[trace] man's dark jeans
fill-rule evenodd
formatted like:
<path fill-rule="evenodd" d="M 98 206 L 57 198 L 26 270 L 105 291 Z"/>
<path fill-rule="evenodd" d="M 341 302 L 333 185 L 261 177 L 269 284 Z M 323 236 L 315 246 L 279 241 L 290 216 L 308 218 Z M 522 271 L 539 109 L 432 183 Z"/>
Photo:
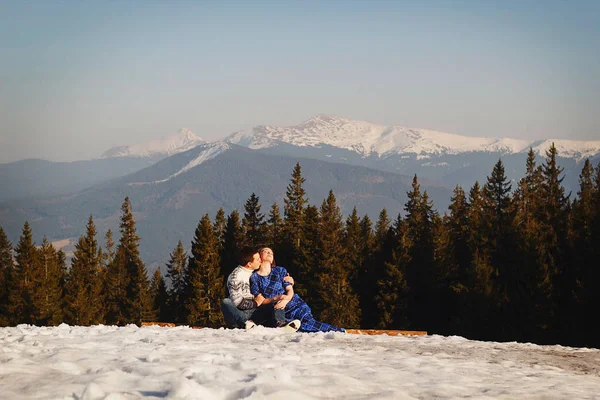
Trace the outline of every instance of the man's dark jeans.
<path fill-rule="evenodd" d="M 251 320 L 257 324 L 270 327 L 275 327 L 280 326 L 286 323 L 284 309 L 274 309 L 275 302 L 263 305 L 257 308 L 248 310 L 239 310 L 229 298 L 224 298 L 221 303 L 221 307 L 226 324 L 231 328 L 244 328 L 246 321 Z"/>

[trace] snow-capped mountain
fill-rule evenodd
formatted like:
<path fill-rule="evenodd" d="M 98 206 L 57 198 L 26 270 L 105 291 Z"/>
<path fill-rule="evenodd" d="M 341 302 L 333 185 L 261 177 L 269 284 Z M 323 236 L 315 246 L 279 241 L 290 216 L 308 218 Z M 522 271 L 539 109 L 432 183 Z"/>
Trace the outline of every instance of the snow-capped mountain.
<path fill-rule="evenodd" d="M 416 129 L 399 126 L 387 126 L 330 115 L 318 115 L 298 125 L 289 127 L 259 126 L 234 133 L 225 140 L 254 149 L 273 147 L 280 143 L 285 143 L 302 147 L 318 147 L 326 145 L 358 153 L 365 157 L 374 155 L 381 157 L 405 154 L 416 154 L 418 158 L 428 158 L 432 156 L 453 155 L 470 152 L 491 152 L 505 154 L 514 154 L 528 151 L 530 147 L 542 155 L 553 141 L 562 157 L 580 159 L 600 153 L 600 141 L 588 141 L 554 140 L 532 141 L 507 138 L 473 137 L 422 129 Z"/>
<path fill-rule="evenodd" d="M 149 141 L 149 142 L 127 146 L 119 146 L 111 148 L 102 154 L 101 158 L 126 157 L 149 157 L 158 155 L 167 156 L 185 151 L 207 142 L 188 129 L 184 128 L 178 132 L 159 139 Z"/>

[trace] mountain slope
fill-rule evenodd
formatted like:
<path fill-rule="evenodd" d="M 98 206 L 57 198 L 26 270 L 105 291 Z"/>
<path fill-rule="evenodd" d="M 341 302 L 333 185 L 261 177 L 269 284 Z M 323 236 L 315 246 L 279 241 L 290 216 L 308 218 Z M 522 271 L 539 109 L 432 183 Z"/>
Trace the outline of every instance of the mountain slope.
<path fill-rule="evenodd" d="M 206 143 L 206 141 L 194 134 L 191 130 L 183 128 L 178 132 L 159 139 L 154 140 L 144 143 L 127 146 L 119 146 L 111 148 L 102 154 L 101 158 L 130 157 L 148 157 L 160 155 L 166 156 L 186 151 L 201 144 Z"/>
<path fill-rule="evenodd" d="M 123 176 L 140 170 L 171 155 L 187 151 L 206 142 L 187 129 L 182 129 L 177 133 L 161 139 L 138 145 L 117 147 L 106 151 L 100 159 L 69 162 L 54 162 L 36 159 L 31 159 L 0 165 L 0 201 L 12 200 L 22 198 L 59 195 L 78 191 L 102 182 Z"/>
<path fill-rule="evenodd" d="M 86 160 L 70 162 L 56 162 L 34 159 L 28 159 L 6 164 L 0 164 L 0 201 L 5 201 L 26 198 L 56 195 L 78 191 L 98 183 L 119 177 L 142 169 L 152 164 L 155 160 L 151 158 L 127 157 L 112 159 Z"/>

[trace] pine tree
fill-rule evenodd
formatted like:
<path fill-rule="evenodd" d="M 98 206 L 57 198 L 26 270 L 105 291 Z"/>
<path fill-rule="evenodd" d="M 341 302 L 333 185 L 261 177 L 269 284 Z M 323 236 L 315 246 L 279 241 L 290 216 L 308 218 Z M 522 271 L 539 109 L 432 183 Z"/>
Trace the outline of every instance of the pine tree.
<path fill-rule="evenodd" d="M 105 310 L 106 320 L 108 324 L 124 325 L 130 322 L 125 310 L 128 306 L 127 289 L 129 278 L 128 272 L 126 268 L 127 261 L 125 249 L 119 246 L 111 263 L 106 268 L 106 277 L 104 285 L 106 294 L 105 299 Z"/>
<path fill-rule="evenodd" d="M 555 335 L 567 336 L 566 330 L 570 325 L 568 308 L 573 304 L 572 292 L 574 288 L 574 280 L 570 267 L 568 250 L 568 217 L 570 206 L 568 199 L 561 184 L 563 179 L 562 174 L 564 170 L 557 165 L 557 151 L 553 143 L 550 149 L 546 151 L 546 159 L 542 169 L 543 180 L 540 188 L 541 210 L 540 222 L 542 234 L 538 249 L 542 271 L 543 283 L 546 289 L 547 301 L 547 308 L 545 313 L 548 317 L 548 323 Z M 557 332 L 562 329 L 562 333 Z"/>
<path fill-rule="evenodd" d="M 522 213 L 525 224 L 528 224 L 539 215 L 540 203 L 540 197 L 539 193 L 541 189 L 542 181 L 542 167 L 536 165 L 535 158 L 535 154 L 530 147 L 527 158 L 526 165 L 526 174 L 523 183 L 522 197 L 523 201 Z"/>
<path fill-rule="evenodd" d="M 120 224 L 121 237 L 117 251 L 122 253 L 126 269 L 128 276 L 126 289 L 127 297 L 126 317 L 129 323 L 136 323 L 139 327 L 150 309 L 148 293 L 148 281 L 146 268 L 139 255 L 139 244 L 140 238 L 137 234 L 131 203 L 127 196 L 121 208 L 122 214 Z"/>
<path fill-rule="evenodd" d="M 451 334 L 456 327 L 460 327 L 460 322 L 456 321 L 461 313 L 456 311 L 460 300 L 460 295 L 466 293 L 466 287 L 460 282 L 458 266 L 454 256 L 453 244 L 450 231 L 447 227 L 449 218 L 447 214 L 441 217 L 435 212 L 432 219 L 433 225 L 433 260 L 432 283 L 432 301 L 431 330 L 443 334 Z"/>
<path fill-rule="evenodd" d="M 363 224 L 362 232 L 364 236 L 372 237 L 372 244 L 370 254 L 366 255 L 365 262 L 362 270 L 360 274 L 361 278 L 361 284 L 359 292 L 362 314 L 361 326 L 366 328 L 383 327 L 382 322 L 386 318 L 379 315 L 382 313 L 380 298 L 385 295 L 379 292 L 382 288 L 379 282 L 386 278 L 386 265 L 393 261 L 393 252 L 395 244 L 394 232 L 386 209 L 385 208 L 380 211 L 375 227 L 375 232 L 373 233 Z"/>
<path fill-rule="evenodd" d="M 39 325 L 57 325 L 61 323 L 63 319 L 63 311 L 61 307 L 62 289 L 60 284 L 61 274 L 57 252 L 44 235 L 41 248 L 37 251 L 39 252 L 38 258 L 40 266 L 36 287 L 32 296 L 35 305 L 36 313 L 35 323 Z"/>
<path fill-rule="evenodd" d="M 281 250 L 278 255 L 278 259 L 285 266 L 292 276 L 296 276 L 298 272 L 298 261 L 302 244 L 302 234 L 304 219 L 304 211 L 307 204 L 306 194 L 303 185 L 306 179 L 302 177 L 300 164 L 298 162 L 293 170 L 290 182 L 286 190 L 286 196 L 284 200 L 284 242 Z"/>
<path fill-rule="evenodd" d="M 356 208 L 355 206 L 350 216 L 346 219 L 345 228 L 343 239 L 343 245 L 347 250 L 347 256 L 345 261 L 350 272 L 349 279 L 353 289 L 354 293 L 358 293 L 358 287 L 360 286 L 359 277 L 360 272 L 363 268 L 365 252 L 365 247 L 366 243 L 361 240 L 361 227 Z"/>
<path fill-rule="evenodd" d="M 201 219 L 196 229 L 191 251 L 192 255 L 189 259 L 187 273 L 185 304 L 187 315 L 187 323 L 192 324 L 197 324 L 208 327 L 215 327 L 222 326 L 224 320 L 219 306 L 224 295 L 223 283 L 219 268 L 219 256 L 217 249 L 216 240 L 209 216 L 205 214 Z"/>
<path fill-rule="evenodd" d="M 213 226 L 214 231 L 215 233 L 215 237 L 217 241 L 219 247 L 219 251 L 221 251 L 223 247 L 225 238 L 225 233 L 227 225 L 227 219 L 224 211 L 221 206 L 215 216 L 215 220 Z"/>
<path fill-rule="evenodd" d="M 180 240 L 170 256 L 170 260 L 167 264 L 167 276 L 171 281 L 171 285 L 168 291 L 168 301 L 172 322 L 184 322 L 183 317 L 185 315 L 183 302 L 185 294 L 185 288 L 186 276 L 185 278 L 187 255 Z"/>
<path fill-rule="evenodd" d="M 151 315 L 154 321 L 163 322 L 167 322 L 168 316 L 167 298 L 168 298 L 166 286 L 160 271 L 160 267 L 156 269 L 150 284 L 149 291 L 149 295 L 151 303 Z"/>
<path fill-rule="evenodd" d="M 220 256 L 220 274 L 223 280 L 223 286 L 226 286 L 226 279 L 231 272 L 237 265 L 237 261 L 239 254 L 244 242 L 244 233 L 240 224 L 239 214 L 237 210 L 233 210 L 228 217 L 227 222 L 222 250 Z"/>
<path fill-rule="evenodd" d="M 358 327 L 360 320 L 360 312 L 358 298 L 354 292 L 351 285 L 352 272 L 346 262 L 348 254 L 343 245 L 343 227 L 341 213 L 336 201 L 335 195 L 330 191 L 327 199 L 323 201 L 320 211 L 321 228 L 318 246 L 318 254 L 320 262 L 320 267 L 318 285 L 318 291 L 321 301 L 324 307 L 319 314 L 321 318 L 335 325 L 349 327 Z"/>
<path fill-rule="evenodd" d="M 598 245 L 593 242 L 594 204 L 594 170 L 588 158 L 586 159 L 579 178 L 580 187 L 577 198 L 573 203 L 571 240 L 573 248 L 573 272 L 576 284 L 575 291 L 577 303 L 575 312 L 577 316 L 574 322 L 578 332 L 589 332 L 595 329 L 586 322 L 586 317 L 590 311 L 590 300 L 593 296 L 598 283 L 594 279 L 594 266 L 598 262 L 594 257 L 594 248 Z M 590 345 L 590 339 L 585 337 L 583 345 Z"/>
<path fill-rule="evenodd" d="M 591 251 L 590 258 L 590 263 L 587 264 L 588 272 L 585 278 L 587 283 L 590 287 L 595 285 L 596 287 L 600 281 L 600 269 L 597 262 L 600 258 L 600 222 L 600 163 L 596 166 L 592 199 L 593 214 L 591 226 L 591 240 L 594 245 Z M 595 318 L 588 318 L 588 323 L 586 339 L 586 345 L 597 347 L 600 345 L 600 330 L 595 322 Z M 594 315 L 594 312 L 600 308 L 600 290 L 597 289 L 590 292 L 588 290 L 585 302 L 587 303 L 587 316 Z"/>
<path fill-rule="evenodd" d="M 468 281 L 471 276 L 470 269 L 472 256 L 469 247 L 469 207 L 464 190 L 460 187 L 456 186 L 453 193 L 449 207 L 450 212 L 446 221 L 445 225 L 449 234 L 450 248 L 449 248 L 451 260 L 453 267 L 448 272 L 451 277 L 449 282 L 449 286 L 458 293 L 467 289 L 473 283 Z"/>
<path fill-rule="evenodd" d="M 363 244 L 363 259 L 367 260 L 373 250 L 374 242 L 374 237 L 371 219 L 370 219 L 368 215 L 364 215 L 360 222 L 361 241 Z"/>
<path fill-rule="evenodd" d="M 245 233 L 244 242 L 244 246 L 257 247 L 265 244 L 266 238 L 264 224 L 264 214 L 260 213 L 261 206 L 259 202 L 259 199 L 253 192 L 250 197 L 246 202 L 244 208 L 245 209 L 244 216 L 242 220 L 242 228 Z"/>
<path fill-rule="evenodd" d="M 380 247 L 380 256 L 379 260 L 382 264 L 381 278 L 376 282 L 376 292 L 372 293 L 377 309 L 375 327 L 383 329 L 405 329 L 409 327 L 410 323 L 408 319 L 408 288 L 406 278 L 406 272 L 410 259 L 408 252 L 408 246 L 407 225 L 399 214 L 394 226 L 388 230 L 383 242 Z M 381 229 L 387 224 L 383 223 L 380 228 Z"/>
<path fill-rule="evenodd" d="M 266 240 L 265 244 L 273 249 L 276 254 L 278 253 L 281 247 L 282 238 L 283 221 L 281 217 L 280 211 L 278 206 L 276 202 L 272 206 L 268 215 L 267 222 L 265 228 L 265 232 Z"/>
<path fill-rule="evenodd" d="M 87 326 L 104 322 L 102 292 L 103 292 L 101 275 L 102 263 L 102 253 L 96 239 L 96 229 L 92 216 L 90 216 L 86 227 L 86 235 L 79 238 L 73 257 L 67 286 L 66 299 L 66 315 L 68 324 Z"/>
<path fill-rule="evenodd" d="M 593 200 L 594 192 L 594 170 L 588 158 L 586 159 L 579 178 L 580 187 L 577 198 L 573 203 L 572 216 L 573 225 L 572 234 L 574 245 L 574 264 L 577 269 L 576 275 L 581 281 L 582 275 L 586 270 L 585 266 L 591 263 L 591 254 L 588 253 L 593 249 L 592 234 L 592 226 L 594 215 L 594 207 Z"/>
<path fill-rule="evenodd" d="M 433 273 L 434 265 L 433 208 L 425 191 L 422 195 L 416 174 L 413 179 L 412 190 L 407 193 L 408 201 L 405 206 L 407 230 L 407 246 L 410 259 L 408 263 L 406 276 L 409 294 L 408 299 L 408 316 L 411 323 L 417 329 L 431 329 L 434 304 L 433 291 L 434 278 Z"/>
<path fill-rule="evenodd" d="M 506 178 L 504 166 L 500 159 L 494 166 L 491 176 L 487 177 L 487 182 L 483 189 L 484 204 L 487 209 L 487 213 L 491 218 L 491 228 L 495 239 L 503 229 L 509 225 L 512 218 L 510 214 L 510 197 L 511 185 Z"/>
<path fill-rule="evenodd" d="M 12 245 L 5 233 L 2 227 L 0 227 L 0 327 L 8 326 L 10 321 L 9 319 L 8 306 L 9 296 L 8 298 L 9 290 L 9 274 L 11 274 L 14 267 L 14 263 L 12 251 Z"/>
<path fill-rule="evenodd" d="M 359 271 L 355 288 L 357 294 L 359 298 L 360 307 L 362 314 L 360 326 L 364 328 L 372 326 L 365 322 L 368 314 L 367 310 L 369 306 L 373 306 L 373 298 L 376 294 L 368 290 L 370 289 L 366 283 L 369 277 L 368 273 L 373 259 L 373 253 L 375 240 L 371 221 L 367 214 L 360 220 L 360 227 L 361 241 L 363 244 L 363 262 Z"/>
<path fill-rule="evenodd" d="M 492 310 L 495 288 L 493 279 L 494 271 L 490 259 L 487 231 L 488 231 L 488 219 L 486 214 L 482 190 L 478 182 L 475 182 L 469 193 L 469 206 L 468 210 L 469 228 L 468 244 L 470 253 L 472 256 L 471 265 L 468 271 L 473 275 L 468 279 L 470 295 L 467 303 L 469 307 L 465 312 L 469 327 L 473 328 L 470 337 L 479 338 L 487 337 L 494 332 L 491 325 L 493 321 Z"/>
<path fill-rule="evenodd" d="M 147 317 L 150 310 L 150 306 L 148 294 L 148 284 L 146 268 L 139 256 L 139 243 L 140 239 L 137 233 L 130 200 L 126 197 L 121 208 L 120 232 L 121 236 L 112 263 L 107 267 L 106 274 L 107 306 L 107 323 L 122 324 L 134 323 L 138 325 Z"/>
<path fill-rule="evenodd" d="M 304 220 L 303 229 L 301 234 L 303 238 L 303 244 L 299 251 L 297 266 L 297 275 L 293 276 L 295 279 L 294 290 L 314 308 L 318 310 L 324 308 L 320 302 L 320 298 L 317 292 L 318 286 L 318 278 L 320 262 L 318 254 L 318 245 L 321 233 L 319 210 L 316 206 L 308 205 L 304 212 Z"/>
<path fill-rule="evenodd" d="M 32 232 L 28 221 L 26 221 L 15 250 L 16 256 L 15 258 L 16 264 L 9 275 L 8 286 L 8 311 L 11 318 L 11 324 L 30 323 L 34 323 L 35 313 L 33 305 L 33 292 L 35 289 L 35 279 L 38 273 L 39 267 L 37 258 L 38 254 L 32 238 Z"/>
<path fill-rule="evenodd" d="M 103 253 L 104 257 L 103 258 L 103 262 L 106 267 L 112 263 L 114 259 L 115 255 L 115 251 L 114 249 L 115 243 L 114 243 L 112 231 L 110 229 L 106 232 L 105 237 L 105 247 L 106 251 Z"/>
<path fill-rule="evenodd" d="M 522 275 L 523 269 L 518 268 L 518 258 L 514 257 L 517 245 L 513 228 L 514 210 L 512 206 L 510 197 L 511 185 L 506 178 L 503 164 L 500 159 L 494 167 L 491 176 L 487 177 L 487 182 L 483 189 L 484 211 L 488 219 L 488 224 L 483 234 L 487 235 L 487 242 L 496 290 L 496 298 L 492 300 L 495 306 L 500 313 L 499 317 L 494 321 L 498 326 L 496 330 L 497 337 L 504 340 L 516 340 L 515 335 L 519 334 L 517 327 L 507 322 L 520 320 L 522 302 L 527 293 L 524 276 Z"/>
<path fill-rule="evenodd" d="M 520 300 L 518 306 L 520 319 L 511 325 L 519 325 L 518 331 L 523 341 L 531 338 L 539 336 L 536 332 L 544 323 L 544 310 L 540 307 L 544 302 L 544 290 L 540 275 L 539 258 L 538 252 L 542 234 L 540 221 L 541 209 L 540 191 L 542 180 L 542 168 L 536 164 L 534 151 L 530 148 L 526 163 L 526 176 L 519 181 L 517 189 L 513 195 L 514 214 L 513 227 L 517 244 L 512 251 L 516 258 L 514 266 L 519 272 L 522 277 Z"/>
<path fill-rule="evenodd" d="M 115 258 L 115 243 L 114 243 L 112 230 L 108 229 L 104 237 L 105 243 L 105 249 L 102 253 L 102 267 L 100 270 L 100 280 L 102 288 L 101 294 L 102 302 L 102 309 L 101 313 L 105 322 L 111 320 L 109 314 L 114 315 L 111 311 L 114 307 L 114 299 L 112 295 L 109 291 L 110 287 L 109 279 L 111 279 L 108 272 L 114 268 L 110 267 L 113 263 Z"/>
<path fill-rule="evenodd" d="M 435 236 L 435 249 L 436 279 L 439 284 L 438 290 L 441 298 L 439 305 L 443 308 L 440 315 L 445 316 L 446 323 L 443 328 L 441 333 L 459 333 L 466 336 L 469 332 L 468 320 L 463 314 L 463 310 L 468 303 L 469 288 L 474 286 L 470 279 L 473 275 L 470 270 L 472 257 L 468 243 L 469 232 L 468 205 L 465 192 L 461 187 L 455 186 L 449 207 L 449 213 L 437 226 Z"/>
<path fill-rule="evenodd" d="M 59 285 L 62 295 L 60 302 L 60 306 L 62 310 L 62 317 L 64 322 L 67 306 L 66 301 L 67 286 L 68 276 L 68 269 L 66 261 L 67 258 L 65 253 L 62 249 L 57 251 L 56 256 L 59 279 Z M 103 299 L 102 309 L 104 312 L 104 297 Z M 104 287 L 101 288 L 104 289 Z"/>
<path fill-rule="evenodd" d="M 389 230 L 391 226 L 391 222 L 388 216 L 386 208 L 385 208 L 380 211 L 375 227 L 375 237 L 374 237 L 376 249 L 382 245 L 388 235 Z"/>

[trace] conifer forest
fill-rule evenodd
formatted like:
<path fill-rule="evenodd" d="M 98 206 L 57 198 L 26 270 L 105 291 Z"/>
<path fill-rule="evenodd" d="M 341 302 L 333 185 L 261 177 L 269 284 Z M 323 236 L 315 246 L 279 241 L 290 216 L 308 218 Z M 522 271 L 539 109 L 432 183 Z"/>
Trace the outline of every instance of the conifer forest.
<path fill-rule="evenodd" d="M 225 326 L 219 304 L 226 295 L 225 280 L 237 263 L 237 254 L 243 246 L 270 246 L 274 251 L 276 264 L 285 267 L 295 279 L 294 290 L 308 302 L 316 318 L 341 327 L 424 330 L 430 334 L 459 335 L 471 339 L 600 347 L 600 328 L 594 316 L 600 305 L 600 165 L 595 167 L 586 159 L 580 174 L 578 193 L 565 193 L 556 148 L 552 146 L 539 166 L 531 149 L 528 156 L 524 176 L 518 183 L 507 181 L 502 160 L 498 161 L 485 182 L 475 182 L 471 188 L 455 187 L 449 209 L 442 213 L 435 211 L 426 191 L 422 192 L 415 175 L 403 214 L 389 216 L 384 208 L 374 219 L 356 213 L 343 217 L 332 190 L 319 206 L 307 202 L 300 165 L 293 170 L 281 210 L 277 203 L 264 210 L 254 192 L 247 200 L 242 214 L 236 210 L 227 215 L 222 209 L 212 218 L 199 210 L 199 221 L 190 246 L 174 242 L 169 262 L 150 277 L 138 249 L 140 243 L 129 197 L 122 202 L 119 237 L 110 231 L 99 238 L 91 215 L 85 233 L 79 238 L 69 266 L 64 251 L 57 251 L 45 237 L 40 245 L 33 242 L 30 224 L 25 221 L 19 241 L 13 246 L 0 226 L 0 326 L 23 324 L 47 325 L 138 324 L 149 321 L 213 327 Z"/>

